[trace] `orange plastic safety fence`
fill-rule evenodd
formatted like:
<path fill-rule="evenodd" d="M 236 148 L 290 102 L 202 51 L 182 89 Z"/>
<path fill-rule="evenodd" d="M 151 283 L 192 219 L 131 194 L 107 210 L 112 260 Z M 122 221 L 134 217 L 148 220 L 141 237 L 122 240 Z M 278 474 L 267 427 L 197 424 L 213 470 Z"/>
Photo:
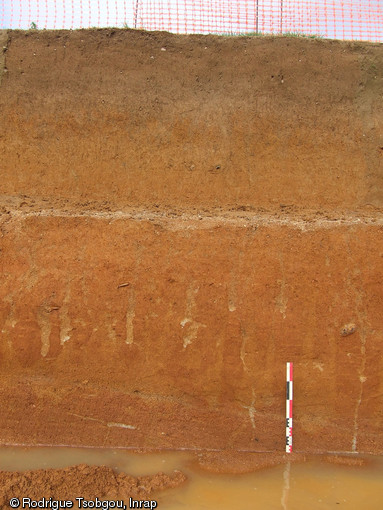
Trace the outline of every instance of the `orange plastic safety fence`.
<path fill-rule="evenodd" d="M 383 0 L 0 0 L 0 29 L 11 28 L 35 28 L 44 29 L 103 27 L 111 26 L 137 28 L 149 30 L 165 30 L 178 33 L 203 33 L 236 34 L 256 33 L 273 34 L 291 33 L 340 39 L 363 40 L 383 42 Z"/>

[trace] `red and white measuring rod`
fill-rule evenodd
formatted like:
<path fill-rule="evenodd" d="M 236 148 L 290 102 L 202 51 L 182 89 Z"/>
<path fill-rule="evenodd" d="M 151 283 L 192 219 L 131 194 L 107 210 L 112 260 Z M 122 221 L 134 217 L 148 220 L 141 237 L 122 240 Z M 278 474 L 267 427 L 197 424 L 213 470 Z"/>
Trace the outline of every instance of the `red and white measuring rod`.
<path fill-rule="evenodd" d="M 292 420 L 293 398 L 293 363 L 287 361 L 286 368 L 286 452 L 291 453 L 292 451 L 292 427 L 293 425 Z"/>

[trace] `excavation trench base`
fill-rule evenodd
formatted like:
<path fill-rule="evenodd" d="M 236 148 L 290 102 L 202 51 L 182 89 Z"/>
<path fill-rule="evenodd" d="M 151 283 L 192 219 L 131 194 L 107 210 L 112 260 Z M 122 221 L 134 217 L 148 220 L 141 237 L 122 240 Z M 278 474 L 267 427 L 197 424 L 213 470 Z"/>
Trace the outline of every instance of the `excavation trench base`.
<path fill-rule="evenodd" d="M 302 510 L 306 508 L 321 509 L 339 507 L 348 510 L 358 510 L 363 507 L 372 510 L 380 510 L 381 506 L 383 463 L 383 457 L 340 457 L 336 455 L 311 457 L 303 463 L 284 462 L 276 466 L 243 474 L 229 474 L 235 463 L 225 463 L 225 473 L 219 474 L 213 471 L 211 464 L 209 470 L 201 469 L 201 464 L 206 463 L 207 454 L 194 454 L 182 452 L 159 452 L 155 454 L 135 454 L 120 450 L 109 450 L 62 448 L 1 448 L 0 453 L 0 470 L 18 471 L 53 468 L 59 469 L 80 464 L 101 465 L 113 468 L 116 472 L 124 472 L 134 476 L 153 475 L 159 472 L 174 476 L 174 470 L 179 470 L 187 476 L 187 480 L 176 488 L 169 488 L 164 492 L 158 489 L 151 494 L 150 499 L 156 501 L 160 510 L 177 510 L 184 507 L 193 510 L 203 510 L 213 508 L 224 510 L 231 510 L 239 506 L 244 510 L 260 510 L 276 508 Z M 60 479 L 63 483 L 70 478 L 67 472 L 65 481 L 62 472 L 57 471 L 49 478 L 55 487 L 60 487 Z M 18 488 L 12 494 L 7 492 L 7 498 L 27 496 Z M 70 497 L 70 490 L 67 486 L 68 498 L 74 500 L 81 495 L 78 491 Z M 47 499 L 52 495 L 46 490 L 43 494 Z M 96 493 L 98 488 L 96 478 L 93 483 Z M 0 487 L 0 493 L 6 491 L 6 487 Z M 123 502 L 129 507 L 129 499 Z M 33 488 L 35 494 L 38 482 Z M 246 464 L 244 457 L 241 464 Z M 255 460 L 251 459 L 249 465 Z"/>

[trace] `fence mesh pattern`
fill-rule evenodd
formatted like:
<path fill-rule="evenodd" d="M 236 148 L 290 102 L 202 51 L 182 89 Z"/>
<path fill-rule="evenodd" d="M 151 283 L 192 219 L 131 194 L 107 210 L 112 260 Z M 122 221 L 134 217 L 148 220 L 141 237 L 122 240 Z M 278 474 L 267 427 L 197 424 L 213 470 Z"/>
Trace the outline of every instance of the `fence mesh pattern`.
<path fill-rule="evenodd" d="M 150 30 L 164 30 L 179 33 L 254 34 L 254 33 L 275 34 L 290 33 L 340 39 L 365 40 L 383 43 L 383 0 L 0 0 L 0 28 L 23 29 L 34 28 L 45 29 L 104 27 L 126 27 Z"/>

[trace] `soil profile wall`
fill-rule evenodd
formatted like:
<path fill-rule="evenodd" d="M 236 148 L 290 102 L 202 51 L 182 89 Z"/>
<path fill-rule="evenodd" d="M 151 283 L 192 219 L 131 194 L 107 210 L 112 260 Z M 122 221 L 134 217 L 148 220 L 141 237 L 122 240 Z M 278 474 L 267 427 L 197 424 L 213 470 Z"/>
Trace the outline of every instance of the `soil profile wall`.
<path fill-rule="evenodd" d="M 228 224 L 221 221 L 174 219 L 167 222 L 155 217 L 147 220 L 121 217 L 57 217 L 36 215 L 13 218 L 3 226 L 2 251 L 2 331 L 1 356 L 3 368 L 1 391 L 1 436 L 5 442 L 60 440 L 77 444 L 95 444 L 271 450 L 283 448 L 285 360 L 294 360 L 296 378 L 294 407 L 296 448 L 302 450 L 351 450 L 355 440 L 360 450 L 382 449 L 383 356 L 381 304 L 383 299 L 382 281 L 383 227 L 370 225 L 320 226 L 304 232 L 298 226 L 263 225 L 244 219 Z M 343 337 L 345 325 L 355 323 L 356 332 Z"/>
<path fill-rule="evenodd" d="M 7 32 L 4 71 L 1 87 L 0 182 L 1 207 L 0 374 L 0 444 L 58 444 L 162 448 L 196 448 L 265 451 L 284 450 L 285 362 L 295 362 L 294 447 L 301 451 L 383 451 L 383 331 L 381 304 L 383 300 L 382 133 L 382 46 L 296 39 L 185 37 L 129 31 L 105 30 L 68 32 Z"/>

